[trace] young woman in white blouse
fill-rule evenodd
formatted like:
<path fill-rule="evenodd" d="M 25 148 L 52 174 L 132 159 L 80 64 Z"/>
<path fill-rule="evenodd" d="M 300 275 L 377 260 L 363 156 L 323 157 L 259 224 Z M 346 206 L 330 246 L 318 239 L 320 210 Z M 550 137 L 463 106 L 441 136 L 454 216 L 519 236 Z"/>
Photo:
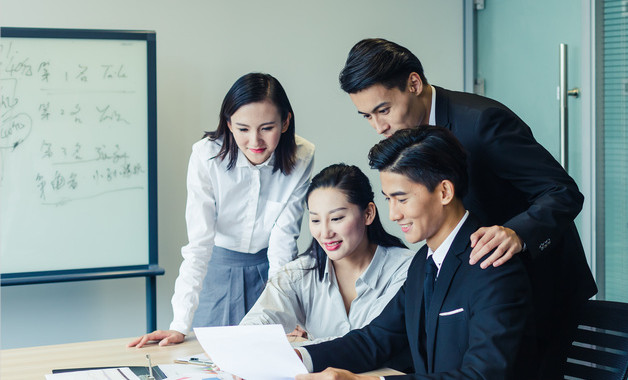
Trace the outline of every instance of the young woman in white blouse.
<path fill-rule="evenodd" d="M 262 295 L 240 323 L 241 325 L 262 324 L 282 324 L 287 333 L 300 326 L 304 331 L 309 343 L 331 339 L 345 334 L 351 330 L 365 326 L 379 314 L 405 281 L 408 267 L 413 257 L 413 252 L 405 248 L 400 239 L 387 233 L 380 222 L 373 199 L 374 195 L 367 177 L 355 166 L 336 164 L 324 169 L 313 178 L 306 195 L 306 200 L 309 213 L 309 227 L 313 238 L 310 250 L 289 263 L 270 279 Z"/>
<path fill-rule="evenodd" d="M 189 243 L 181 249 L 183 258 L 172 301 L 174 317 L 169 330 L 149 333 L 131 342 L 127 345 L 140 347 L 149 341 L 159 341 L 160 345 L 182 342 L 192 327 L 205 326 L 237 325 L 261 294 L 269 275 L 277 272 L 282 266 L 295 258 L 305 197 L 313 166 L 314 145 L 295 134 L 295 120 L 293 111 L 282 85 L 270 74 L 252 73 L 243 76 L 235 82 L 224 98 L 216 131 L 206 133 L 202 140 L 194 144 L 188 168 L 186 219 Z"/>

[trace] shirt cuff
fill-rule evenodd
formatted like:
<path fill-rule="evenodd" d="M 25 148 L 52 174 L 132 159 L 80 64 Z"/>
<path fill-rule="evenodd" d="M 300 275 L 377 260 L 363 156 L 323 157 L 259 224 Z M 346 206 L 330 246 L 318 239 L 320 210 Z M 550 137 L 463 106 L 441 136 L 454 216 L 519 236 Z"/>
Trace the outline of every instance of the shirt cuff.
<path fill-rule="evenodd" d="M 304 365 L 308 372 L 308 373 L 312 373 L 313 371 L 313 363 L 310 355 L 307 350 L 303 347 L 294 347 L 294 349 L 298 350 L 301 355 L 302 361 Z"/>
<path fill-rule="evenodd" d="M 172 321 L 169 327 L 169 330 L 174 330 L 179 332 L 183 334 L 184 335 L 189 335 L 189 334 L 191 330 L 189 327 L 185 326 L 185 324 L 180 322 Z"/>

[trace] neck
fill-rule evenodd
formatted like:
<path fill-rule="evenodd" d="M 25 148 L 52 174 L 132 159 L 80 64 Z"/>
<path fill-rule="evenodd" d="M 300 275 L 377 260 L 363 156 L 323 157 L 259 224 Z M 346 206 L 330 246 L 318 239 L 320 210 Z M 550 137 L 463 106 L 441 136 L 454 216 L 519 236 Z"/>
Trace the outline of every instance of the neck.
<path fill-rule="evenodd" d="M 339 260 L 331 261 L 337 274 L 342 275 L 342 273 L 350 273 L 357 274 L 357 278 L 363 273 L 370 264 L 377 248 L 377 244 L 368 242 L 368 240 L 365 235 L 364 239 L 364 243 L 359 246 L 353 253 Z"/>
<path fill-rule="evenodd" d="M 426 239 L 426 243 L 432 251 L 436 251 L 458 224 L 464 215 L 466 211 L 461 202 L 456 202 L 455 204 L 451 204 L 445 207 L 443 219 L 441 220 L 440 225 L 436 233 L 429 238 Z"/>

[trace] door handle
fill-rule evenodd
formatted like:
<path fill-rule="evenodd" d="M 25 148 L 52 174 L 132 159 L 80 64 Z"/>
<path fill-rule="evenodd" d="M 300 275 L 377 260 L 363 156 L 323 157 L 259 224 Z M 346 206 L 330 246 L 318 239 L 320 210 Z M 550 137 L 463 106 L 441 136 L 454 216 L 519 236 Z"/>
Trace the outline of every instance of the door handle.
<path fill-rule="evenodd" d="M 559 44 L 559 86 L 558 91 L 559 107 L 560 139 L 560 162 L 564 169 L 568 170 L 568 104 L 567 100 L 569 96 L 579 97 L 580 93 L 580 88 L 575 88 L 568 90 L 567 77 L 567 45 L 563 43 Z"/>

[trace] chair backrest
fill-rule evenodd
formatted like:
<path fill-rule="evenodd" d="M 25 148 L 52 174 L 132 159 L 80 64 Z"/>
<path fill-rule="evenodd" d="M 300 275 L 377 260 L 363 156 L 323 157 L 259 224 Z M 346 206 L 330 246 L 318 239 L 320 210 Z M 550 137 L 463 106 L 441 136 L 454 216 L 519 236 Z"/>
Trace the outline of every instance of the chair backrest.
<path fill-rule="evenodd" d="M 569 349 L 565 371 L 565 378 L 570 379 L 613 380 L 625 380 L 628 375 L 628 304 L 608 301 L 595 301 L 591 300 L 586 303 L 579 319 L 578 328 L 574 335 L 573 343 Z"/>

